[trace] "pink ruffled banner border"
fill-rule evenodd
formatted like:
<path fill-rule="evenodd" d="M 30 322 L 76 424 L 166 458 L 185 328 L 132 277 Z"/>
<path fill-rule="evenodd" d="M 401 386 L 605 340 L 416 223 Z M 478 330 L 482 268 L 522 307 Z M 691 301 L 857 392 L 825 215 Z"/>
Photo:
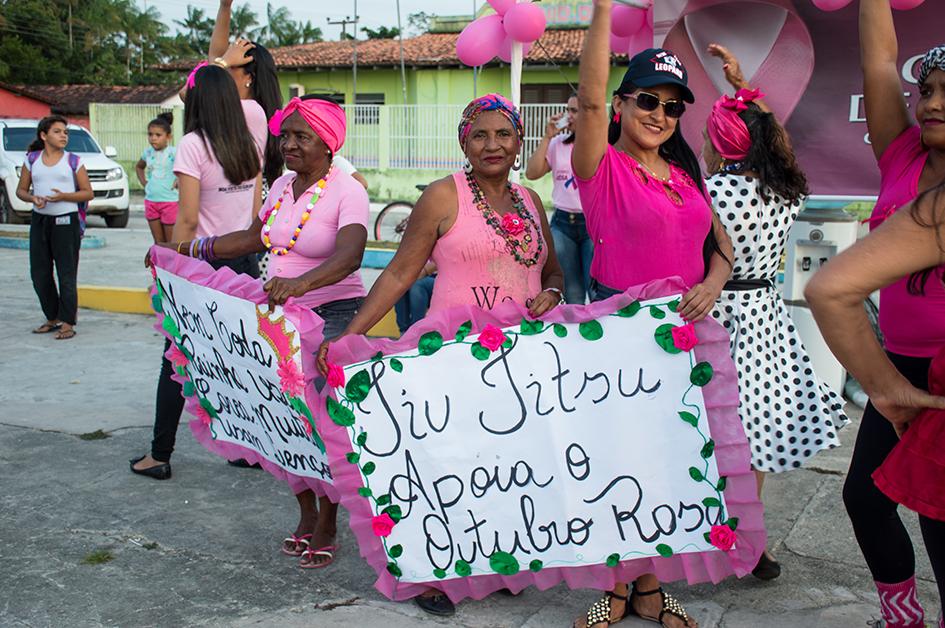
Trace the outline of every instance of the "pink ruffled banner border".
<path fill-rule="evenodd" d="M 154 246 L 151 250 L 151 260 L 155 266 L 198 285 L 213 289 L 258 305 L 267 304 L 267 298 L 260 282 L 246 275 L 238 274 L 226 267 L 216 270 L 206 262 L 177 254 L 170 249 Z M 314 478 L 295 475 L 267 459 L 253 450 L 236 444 L 215 440 L 209 426 L 196 419 L 191 419 L 188 424 L 195 438 L 207 450 L 228 460 L 244 459 L 251 464 L 258 464 L 271 475 L 287 483 L 295 494 L 311 489 L 319 496 L 326 496 L 335 503 L 340 502 L 340 494 L 336 486 Z M 313 380 L 317 377 L 315 354 L 322 340 L 323 320 L 309 309 L 293 305 L 290 300 L 283 308 L 284 316 L 298 329 L 301 346 L 301 354 L 305 384 L 305 401 L 310 410 L 323 405 L 324 401 L 315 391 Z M 195 417 L 200 403 L 195 395 L 185 398 L 185 409 Z M 156 312 L 157 320 L 154 328 L 172 342 L 172 350 L 174 341 L 163 327 L 164 312 Z M 175 371 L 172 378 L 182 385 L 188 380 Z"/>
<path fill-rule="evenodd" d="M 750 466 L 749 446 L 738 413 L 737 377 L 729 348 L 729 334 L 711 318 L 695 324 L 700 343 L 694 350 L 698 361 L 708 361 L 713 367 L 714 377 L 702 390 L 719 473 L 728 478 L 724 493 L 730 516 L 739 518 L 737 547 L 728 552 L 717 551 L 638 559 L 621 562 L 615 568 L 602 565 L 542 569 L 538 572 L 523 571 L 513 575 L 477 575 L 459 579 L 430 581 L 425 583 L 401 583 L 387 571 L 388 558 L 379 537 L 375 536 L 372 525 L 373 515 L 368 500 L 357 493 L 363 484 L 359 468 L 349 463 L 346 456 L 353 451 L 349 432 L 329 419 L 323 402 L 312 406 L 320 433 L 325 441 L 336 487 L 341 495 L 341 503 L 349 511 L 351 527 L 362 555 L 378 575 L 375 588 L 391 600 L 407 600 L 431 588 L 442 590 L 454 603 L 466 598 L 481 599 L 504 587 L 516 593 L 531 585 L 544 590 L 564 581 L 571 588 L 612 589 L 616 582 L 628 582 L 645 573 L 654 573 L 661 581 L 716 582 L 732 575 L 743 577 L 752 571 L 765 547 L 767 538 L 763 517 L 763 507 L 757 496 L 756 482 Z M 343 366 L 367 360 L 379 351 L 386 355 L 415 349 L 422 334 L 435 330 L 449 338 L 464 321 L 473 320 L 473 335 L 489 324 L 502 328 L 519 322 L 527 311 L 517 304 L 505 303 L 488 312 L 472 307 L 461 307 L 429 315 L 398 340 L 347 336 L 331 346 L 330 360 Z M 608 315 L 634 302 L 685 293 L 685 285 L 676 277 L 632 288 L 607 300 L 583 306 L 559 306 L 542 318 L 543 322 L 580 323 Z"/>

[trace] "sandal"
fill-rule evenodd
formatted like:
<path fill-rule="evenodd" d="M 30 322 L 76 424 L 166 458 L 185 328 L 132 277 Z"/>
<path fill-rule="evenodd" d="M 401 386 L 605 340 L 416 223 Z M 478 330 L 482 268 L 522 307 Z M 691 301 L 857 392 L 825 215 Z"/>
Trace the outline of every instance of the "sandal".
<path fill-rule="evenodd" d="M 301 556 L 306 548 L 311 544 L 309 540 L 314 535 L 310 534 L 298 535 L 292 534 L 291 536 L 284 539 L 281 550 L 282 553 L 288 556 L 297 557 Z M 293 548 L 290 552 L 288 546 L 291 542 Z"/>
<path fill-rule="evenodd" d="M 329 545 L 316 549 L 309 547 L 304 550 L 301 555 L 300 568 L 305 569 L 317 569 L 327 567 L 333 563 L 334 558 L 334 554 L 337 550 L 337 545 Z M 313 559 L 317 557 L 327 557 L 328 560 L 316 563 Z"/>
<path fill-rule="evenodd" d="M 597 601 L 587 610 L 585 618 L 586 622 L 586 628 L 590 628 L 595 625 L 603 623 L 607 626 L 615 624 L 629 616 L 632 610 L 630 600 L 630 596 L 625 597 L 610 591 Z M 624 613 L 616 619 L 611 620 L 611 601 L 614 599 L 623 599 L 625 603 Z M 576 621 L 571 627 L 576 628 Z"/>
<path fill-rule="evenodd" d="M 76 336 L 76 333 L 73 327 L 69 329 L 64 329 L 59 331 L 54 338 L 56 340 L 65 340 L 70 339 Z"/>
<path fill-rule="evenodd" d="M 50 333 L 57 330 L 61 327 L 61 323 L 52 323 L 46 322 L 39 327 L 32 330 L 32 333 L 37 334 L 43 334 Z"/>
<path fill-rule="evenodd" d="M 655 590 L 645 592 L 637 590 L 635 584 L 628 599 L 627 606 L 629 613 L 644 620 L 660 624 L 665 627 L 666 625 L 663 621 L 663 617 L 666 615 L 674 616 L 680 619 L 687 625 L 689 625 L 690 618 L 682 605 L 672 595 L 665 593 L 661 587 Z M 658 594 L 661 596 L 661 610 L 657 617 L 644 616 L 635 610 L 632 603 L 633 596 L 646 596 Z"/>

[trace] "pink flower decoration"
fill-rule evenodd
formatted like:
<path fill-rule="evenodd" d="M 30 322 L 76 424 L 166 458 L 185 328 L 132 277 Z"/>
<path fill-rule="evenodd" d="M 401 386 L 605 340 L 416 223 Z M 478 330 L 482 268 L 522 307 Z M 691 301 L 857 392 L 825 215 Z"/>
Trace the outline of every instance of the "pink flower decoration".
<path fill-rule="evenodd" d="M 182 367 L 188 367 L 189 361 L 186 356 L 177 345 L 172 343 L 168 358 L 169 360 L 175 368 Z"/>
<path fill-rule="evenodd" d="M 156 268 L 153 263 L 148 267 L 152 277 L 155 282 L 157 281 Z"/>
<path fill-rule="evenodd" d="M 195 413 L 196 418 L 203 424 L 209 426 L 212 422 L 212 418 L 205 408 L 199 404 Z"/>
<path fill-rule="evenodd" d="M 709 536 L 711 545 L 723 551 L 730 551 L 734 546 L 737 539 L 736 532 L 727 525 L 716 525 L 711 528 Z"/>
<path fill-rule="evenodd" d="M 300 396 L 304 388 L 304 377 L 294 360 L 288 358 L 280 361 L 277 373 L 280 379 L 280 388 L 282 392 L 296 397 Z"/>
<path fill-rule="evenodd" d="M 490 324 L 485 327 L 480 334 L 478 339 L 479 343 L 491 352 L 495 351 L 500 348 L 507 338 L 501 329 L 499 329 Z"/>
<path fill-rule="evenodd" d="M 302 417 L 298 417 L 298 420 L 301 421 L 308 436 L 312 436 L 313 432 L 312 426 L 310 422 L 306 418 Z"/>
<path fill-rule="evenodd" d="M 674 327 L 671 332 L 674 346 L 681 351 L 691 351 L 697 345 L 699 341 L 696 334 L 694 326 L 691 322 L 685 325 Z"/>
<path fill-rule="evenodd" d="M 515 236 L 519 235 L 524 232 L 526 226 L 524 220 L 516 214 L 505 214 L 502 218 L 501 225 L 504 231 L 510 235 Z"/>
<path fill-rule="evenodd" d="M 328 365 L 327 383 L 330 387 L 335 388 L 343 387 L 346 381 L 343 369 L 339 365 L 330 363 Z"/>
<path fill-rule="evenodd" d="M 389 536 L 395 524 L 392 518 L 386 513 L 372 517 L 372 528 L 375 535 L 379 537 L 385 537 Z"/>

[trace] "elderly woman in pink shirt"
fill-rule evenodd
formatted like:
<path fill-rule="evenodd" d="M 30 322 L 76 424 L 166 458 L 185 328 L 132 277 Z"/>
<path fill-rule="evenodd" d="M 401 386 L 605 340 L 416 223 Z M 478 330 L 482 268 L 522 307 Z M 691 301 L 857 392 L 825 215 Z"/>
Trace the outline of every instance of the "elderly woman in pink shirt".
<path fill-rule="evenodd" d="M 180 249 L 186 252 L 194 250 L 211 260 L 238 257 L 249 253 L 270 252 L 269 281 L 264 284 L 271 305 L 281 305 L 291 298 L 294 304 L 310 307 L 325 321 L 324 336 L 329 339 L 342 332 L 357 312 L 366 293 L 359 270 L 367 238 L 369 202 L 365 189 L 349 175 L 332 166 L 332 157 L 343 145 L 346 129 L 344 111 L 329 99 L 294 99 L 270 121 L 270 132 L 280 137 L 280 147 L 289 173 L 275 180 L 264 205 L 248 228 L 217 237 L 202 238 L 194 245 L 184 242 Z M 324 497 L 316 501 L 314 492 L 307 490 L 296 495 L 300 510 L 300 520 L 295 532 L 284 541 L 282 551 L 288 555 L 301 557 L 300 568 L 326 568 L 334 560 L 337 506 Z M 178 249 L 177 243 L 169 243 L 168 247 Z"/>

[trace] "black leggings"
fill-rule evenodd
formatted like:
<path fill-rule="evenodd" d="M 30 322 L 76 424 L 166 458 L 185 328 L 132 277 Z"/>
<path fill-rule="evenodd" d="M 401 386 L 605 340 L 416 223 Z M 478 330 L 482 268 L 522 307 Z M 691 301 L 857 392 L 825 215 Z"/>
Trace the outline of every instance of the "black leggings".
<path fill-rule="evenodd" d="M 915 557 L 912 542 L 898 514 L 898 504 L 886 497 L 874 484 L 871 475 L 880 466 L 899 440 L 892 426 L 870 403 L 865 410 L 857 437 L 849 471 L 843 490 L 843 499 L 860 547 L 875 581 L 890 584 L 901 583 L 915 574 Z M 945 601 L 945 522 L 920 517 L 921 531 L 938 585 L 940 598 Z M 889 353 L 889 357 L 898 370 L 916 387 L 928 390 L 928 371 L 932 359 L 910 357 Z"/>
<path fill-rule="evenodd" d="M 164 355 L 170 347 L 170 341 L 165 339 L 163 355 L 156 396 L 155 417 L 151 454 L 154 459 L 161 462 L 168 462 L 174 449 L 176 435 L 184 405 L 184 399 L 181 385 L 172 379 L 173 368 L 169 360 Z M 258 277 L 259 269 L 255 254 L 231 260 L 221 260 L 211 264 L 217 269 L 227 266 L 236 272 Z"/>

